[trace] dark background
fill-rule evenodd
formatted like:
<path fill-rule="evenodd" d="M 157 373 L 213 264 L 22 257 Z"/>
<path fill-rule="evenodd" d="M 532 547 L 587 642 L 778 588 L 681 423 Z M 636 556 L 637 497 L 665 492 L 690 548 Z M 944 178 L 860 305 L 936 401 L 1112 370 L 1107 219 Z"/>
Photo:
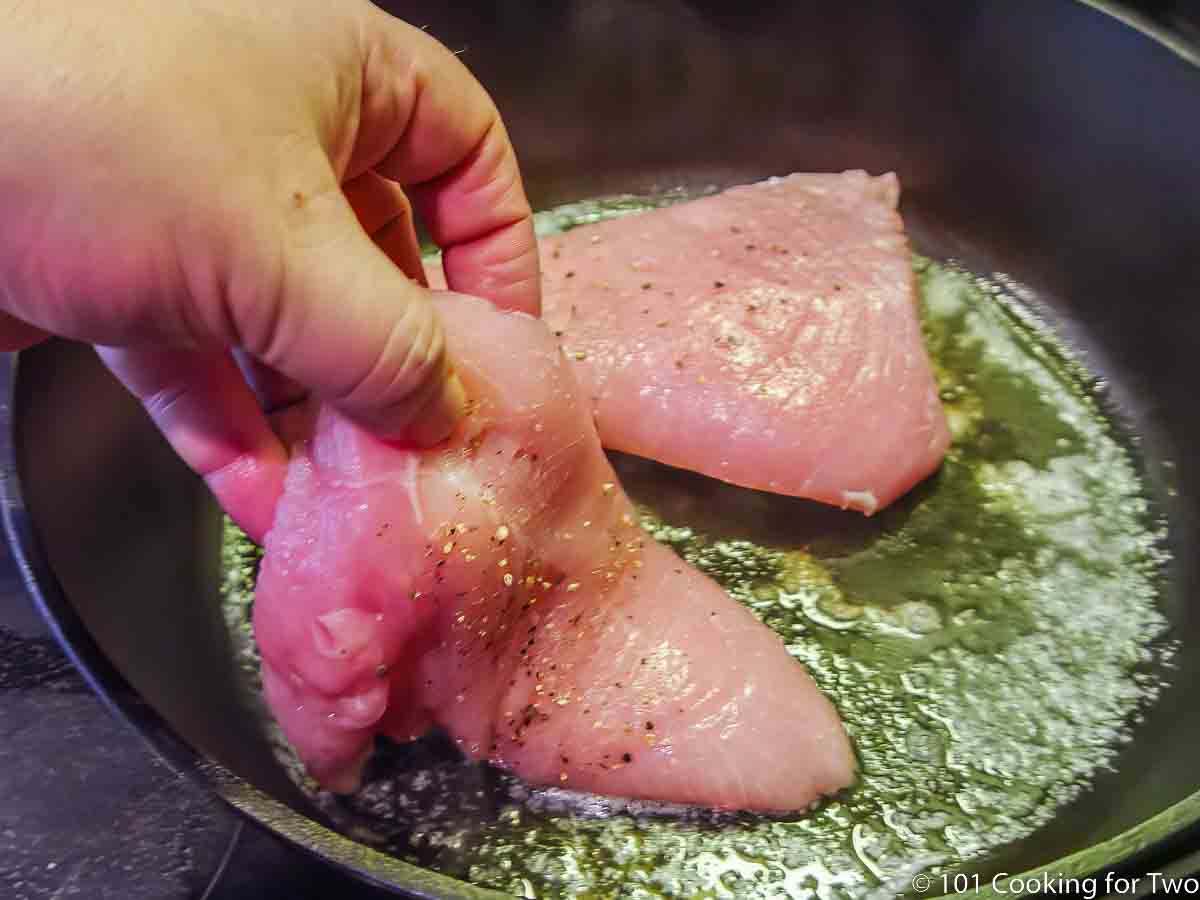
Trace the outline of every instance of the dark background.
<path fill-rule="evenodd" d="M 1191 38 L 1200 38 L 1200 4 L 1194 0 L 1144 0 L 1125 4 L 1150 18 Z"/>

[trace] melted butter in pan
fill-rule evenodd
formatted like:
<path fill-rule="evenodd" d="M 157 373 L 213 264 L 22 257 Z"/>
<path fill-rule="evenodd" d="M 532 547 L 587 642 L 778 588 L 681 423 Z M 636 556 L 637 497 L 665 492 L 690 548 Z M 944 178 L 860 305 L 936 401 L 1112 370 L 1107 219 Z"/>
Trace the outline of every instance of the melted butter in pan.
<path fill-rule="evenodd" d="M 839 708 L 862 763 L 859 783 L 809 816 L 788 820 L 709 814 L 529 788 L 513 777 L 457 762 L 437 738 L 381 749 L 364 790 L 353 801 L 319 798 L 355 837 L 427 866 L 523 897 L 851 897 L 906 887 L 915 873 L 948 869 L 1033 832 L 1088 787 L 1094 774 L 1115 762 L 1138 712 L 1157 696 L 1170 648 L 1156 601 L 1163 561 L 1161 525 L 1148 502 L 1131 452 L 1092 394 L 1090 377 L 1022 307 L 996 284 L 945 265 L 916 260 L 924 327 L 955 439 L 942 470 L 895 505 L 871 518 L 802 501 L 753 492 L 625 456 L 613 460 L 649 531 L 715 579 L 779 635 Z M 226 611 L 251 679 L 256 665 L 248 624 L 257 551 L 230 526 L 226 549 Z M 539 216 L 541 234 L 679 199 L 674 195 L 652 201 L 624 198 L 565 207 Z"/>

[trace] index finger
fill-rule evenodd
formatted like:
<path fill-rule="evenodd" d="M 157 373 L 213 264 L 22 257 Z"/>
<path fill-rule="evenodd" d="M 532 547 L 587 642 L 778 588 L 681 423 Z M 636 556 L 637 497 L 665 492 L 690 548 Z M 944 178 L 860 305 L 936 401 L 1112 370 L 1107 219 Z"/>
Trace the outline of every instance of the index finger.
<path fill-rule="evenodd" d="M 430 36 L 378 10 L 372 13 L 366 35 L 361 124 L 354 160 L 405 186 L 433 240 L 443 249 L 443 265 L 450 289 L 483 297 L 500 307 L 539 315 L 541 306 L 540 273 L 531 211 L 513 148 L 497 109 L 485 90 L 453 53 Z"/>

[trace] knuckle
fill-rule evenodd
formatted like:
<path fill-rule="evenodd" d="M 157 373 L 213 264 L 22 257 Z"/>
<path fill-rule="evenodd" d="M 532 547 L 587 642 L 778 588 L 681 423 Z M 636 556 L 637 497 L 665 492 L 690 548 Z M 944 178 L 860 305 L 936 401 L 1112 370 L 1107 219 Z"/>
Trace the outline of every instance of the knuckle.
<path fill-rule="evenodd" d="M 411 330 L 412 338 L 386 395 L 405 405 L 418 400 L 439 385 L 445 369 L 445 343 L 441 328 L 431 307 L 425 304 L 410 304 L 409 314 L 417 318 L 416 326 Z"/>
<path fill-rule="evenodd" d="M 440 386 L 446 368 L 446 356 L 444 338 L 433 308 L 427 303 L 411 302 L 396 321 L 378 353 L 362 376 L 354 380 L 339 401 L 349 408 L 378 411 L 397 426 L 407 425 L 417 416 L 428 397 Z"/>
<path fill-rule="evenodd" d="M 223 330 L 231 335 L 235 344 L 262 358 L 277 358 L 287 341 L 284 311 L 290 276 L 285 241 L 277 228 L 266 226 L 248 232 L 248 239 L 239 248 L 230 250 L 227 257 L 231 262 L 227 277 L 220 291 Z"/>

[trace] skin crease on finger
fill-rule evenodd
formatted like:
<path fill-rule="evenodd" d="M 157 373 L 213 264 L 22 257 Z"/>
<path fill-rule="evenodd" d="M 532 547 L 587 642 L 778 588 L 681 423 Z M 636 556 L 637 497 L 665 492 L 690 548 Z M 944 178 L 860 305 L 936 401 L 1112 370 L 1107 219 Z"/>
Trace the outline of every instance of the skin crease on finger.
<path fill-rule="evenodd" d="M 536 313 L 541 309 L 536 244 L 516 161 L 494 104 L 461 63 L 433 38 L 361 1 L 331 5 L 314 0 L 262 5 L 208 0 L 182 5 L 93 0 L 65 7 L 42 0 L 0 0 L 0 83 L 21 88 L 0 101 L 0 197 L 0 310 L 0 343 L 18 347 L 48 332 L 105 346 L 104 358 L 148 407 L 178 452 L 202 474 L 238 471 L 277 479 L 282 450 L 262 415 L 222 431 L 233 410 L 246 410 L 250 390 L 223 365 L 198 365 L 238 348 L 385 435 L 429 444 L 449 431 L 464 401 L 424 286 L 413 280 L 415 240 L 403 185 L 444 250 L 450 287 L 483 294 L 497 305 Z M 368 198 L 350 186 L 376 181 L 366 193 L 384 201 L 377 244 L 369 239 Z M 173 348 L 179 364 L 162 365 L 162 347 Z"/>

